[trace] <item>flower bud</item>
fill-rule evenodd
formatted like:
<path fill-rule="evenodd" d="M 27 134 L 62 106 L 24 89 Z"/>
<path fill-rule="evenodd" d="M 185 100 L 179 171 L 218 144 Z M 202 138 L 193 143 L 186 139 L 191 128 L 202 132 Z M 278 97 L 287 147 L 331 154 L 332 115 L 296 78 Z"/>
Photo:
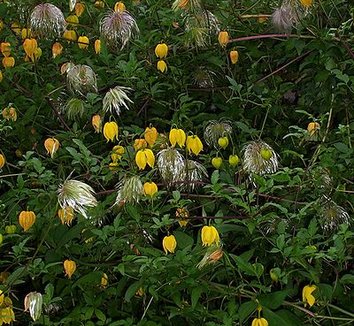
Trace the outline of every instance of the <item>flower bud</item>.
<path fill-rule="evenodd" d="M 4 42 L 0 43 L 0 50 L 4 57 L 9 57 L 11 53 L 11 44 L 8 42 Z"/>
<path fill-rule="evenodd" d="M 159 60 L 157 63 L 157 68 L 160 72 L 165 73 L 163 72 L 167 71 L 167 65 L 165 61 L 163 60 Z"/>
<path fill-rule="evenodd" d="M 19 215 L 19 222 L 20 226 L 24 229 L 25 233 L 28 229 L 30 229 L 33 224 L 34 224 L 36 220 L 36 216 L 34 212 L 32 211 L 22 211 Z"/>
<path fill-rule="evenodd" d="M 239 54 L 237 50 L 232 50 L 231 52 L 230 50 L 229 57 L 232 64 L 236 64 L 237 63 L 239 58 Z"/>
<path fill-rule="evenodd" d="M 77 39 L 77 35 L 75 30 L 66 30 L 63 34 L 63 38 L 67 40 L 68 41 L 70 41 L 75 42 Z"/>
<path fill-rule="evenodd" d="M 82 3 L 79 2 L 75 4 L 75 13 L 77 17 L 80 17 L 83 13 L 85 10 L 85 5 Z"/>
<path fill-rule="evenodd" d="M 229 158 L 229 162 L 230 166 L 235 167 L 239 162 L 239 157 L 236 155 L 230 155 Z"/>
<path fill-rule="evenodd" d="M 52 47 L 52 54 L 53 58 L 55 58 L 60 55 L 61 55 L 62 51 L 63 51 L 63 47 L 59 42 L 55 42 Z"/>
<path fill-rule="evenodd" d="M 216 169 L 219 169 L 221 167 L 222 163 L 222 158 L 220 157 L 214 157 L 211 162 L 213 167 Z"/>
<path fill-rule="evenodd" d="M 98 38 L 97 40 L 95 40 L 94 46 L 95 52 L 96 54 L 100 54 L 101 50 L 101 42 Z"/>
<path fill-rule="evenodd" d="M 228 145 L 229 143 L 229 141 L 228 137 L 220 137 L 218 140 L 218 144 L 221 148 L 225 149 Z"/>
<path fill-rule="evenodd" d="M 106 273 L 103 273 L 101 280 L 101 281 L 100 283 L 102 288 L 106 288 L 108 284 L 108 277 Z"/>
<path fill-rule="evenodd" d="M 229 35 L 227 31 L 220 31 L 218 35 L 218 39 L 219 43 L 222 47 L 226 47 L 227 43 L 228 45 L 229 39 Z"/>
<path fill-rule="evenodd" d="M 63 264 L 65 272 L 65 275 L 70 279 L 73 274 L 74 273 L 76 269 L 76 265 L 75 261 L 71 260 L 65 260 Z"/>
<path fill-rule="evenodd" d="M 16 233 L 16 225 L 7 225 L 5 228 L 6 235 L 7 234 L 12 234 Z"/>

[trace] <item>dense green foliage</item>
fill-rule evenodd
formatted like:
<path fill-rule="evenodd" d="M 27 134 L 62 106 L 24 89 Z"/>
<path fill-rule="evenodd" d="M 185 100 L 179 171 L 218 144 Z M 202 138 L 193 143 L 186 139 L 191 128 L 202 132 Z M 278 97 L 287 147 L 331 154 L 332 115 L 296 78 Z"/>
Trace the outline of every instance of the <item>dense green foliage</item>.
<path fill-rule="evenodd" d="M 286 35 L 275 27 L 270 16 L 281 4 L 276 1 L 203 0 L 197 10 L 198 1 L 190 0 L 187 7 L 172 9 L 172 0 L 126 0 L 125 5 L 141 30 L 122 48 L 115 48 L 100 35 L 100 22 L 116 3 L 112 0 L 103 1 L 104 9 L 93 1 L 80 1 L 86 5 L 78 24 L 66 27 L 90 38 L 89 48 L 81 49 L 79 43 L 48 35 L 36 39 L 42 51 L 40 58 L 25 61 L 23 41 L 12 23 L 27 28 L 37 1 L 25 1 L 0 1 L 0 15 L 3 25 L 0 31 L 0 42 L 10 42 L 15 64 L 12 68 L 0 68 L 3 77 L 0 86 L 0 152 L 7 161 L 0 171 L 0 229 L 3 239 L 0 249 L 0 290 L 11 299 L 17 325 L 250 325 L 257 316 L 265 317 L 270 326 L 331 325 L 348 325 L 353 322 L 353 230 L 351 224 L 354 203 L 353 116 L 354 72 L 354 6 L 343 0 L 316 0 L 307 8 L 298 0 L 283 2 L 294 10 L 294 26 Z M 177 152 L 198 167 L 173 182 L 163 175 L 163 164 L 173 165 L 161 160 L 161 151 L 170 148 L 169 135 L 171 128 L 182 128 L 187 135 L 197 134 L 204 144 L 199 156 L 176 145 Z M 81 181 L 93 187 L 98 204 L 87 209 L 87 218 L 77 211 L 71 225 L 62 224 L 59 216 L 58 188 L 69 179 Z M 138 169 L 134 140 L 144 137 L 145 127 L 154 126 L 160 135 L 150 148 L 157 159 L 153 168 Z M 103 101 L 107 91 L 121 85 L 133 103 L 126 101 L 129 109 L 122 107 L 120 113 L 103 111 Z M 70 81 L 68 62 L 91 67 L 97 79 L 97 86 Z M 98 113 L 104 122 L 115 121 L 119 127 L 118 139 L 108 142 L 102 133 L 96 133 L 90 121 Z M 24 310 L 24 298 L 30 291 L 43 294 L 43 313 L 36 322 Z M 201 228 L 213 224 L 220 236 L 220 245 L 202 246 Z M 134 185 L 154 181 L 159 190 L 152 198 L 124 185 L 135 176 Z M 167 70 L 163 73 L 157 69 L 155 46 L 160 43 L 168 44 Z M 259 158 L 270 170 L 248 168 L 249 162 L 265 148 L 271 152 L 271 158 Z M 36 222 L 26 231 L 18 224 L 21 211 L 34 211 Z M 315 305 L 303 303 L 302 291 L 306 285 L 315 285 Z M 49 136 L 60 141 L 60 148 L 50 156 L 43 144 Z M 178 246 L 166 254 L 162 242 L 167 235 L 174 235 Z M 218 30 L 213 24 L 228 32 L 231 40 L 223 48 L 218 41 Z M 201 45 L 190 17 L 205 23 Z M 70 279 L 64 272 L 64 260 L 74 260 L 77 267 Z M 70 14 L 68 0 L 52 0 L 67 18 Z M 112 163 L 112 148 L 116 145 L 124 146 L 124 153 Z M 55 41 L 62 44 L 63 52 L 53 59 L 52 46 Z M 224 148 L 212 142 L 225 135 L 230 143 Z M 219 135 L 207 132 L 216 123 L 225 127 Z M 234 65 L 228 56 L 231 50 L 238 50 L 239 60 Z M 234 166 L 229 163 L 229 155 L 238 155 L 240 162 Z M 101 53 L 95 54 L 94 42 L 101 37 Z M 217 170 L 211 161 L 217 156 L 223 159 Z M 186 227 L 181 225 L 181 212 L 188 216 Z M 12 119 L 7 108 L 16 109 L 17 119 Z M 0 296 L 0 310 L 6 307 Z"/>

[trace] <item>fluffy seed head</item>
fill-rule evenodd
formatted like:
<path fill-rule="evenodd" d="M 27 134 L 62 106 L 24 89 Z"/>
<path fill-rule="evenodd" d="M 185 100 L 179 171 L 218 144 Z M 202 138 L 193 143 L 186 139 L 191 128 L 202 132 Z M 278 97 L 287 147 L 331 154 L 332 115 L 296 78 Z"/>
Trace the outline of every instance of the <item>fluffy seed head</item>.
<path fill-rule="evenodd" d="M 290 3 L 284 2 L 281 6 L 274 11 L 272 15 L 272 22 L 276 29 L 281 32 L 288 33 L 289 33 L 294 26 L 295 26 L 299 19 L 298 14 L 295 9 Z"/>
<path fill-rule="evenodd" d="M 332 200 L 328 196 L 324 196 L 321 200 L 321 208 L 322 224 L 322 228 L 326 231 L 330 231 L 334 230 L 338 228 L 341 223 L 350 224 L 351 220 L 349 215 L 347 211 L 342 207 L 338 205 Z"/>
<path fill-rule="evenodd" d="M 204 130 L 204 139 L 208 146 L 214 146 L 212 147 L 218 148 L 218 140 L 222 137 L 230 137 L 232 133 L 232 129 L 231 122 L 226 120 L 224 121 L 210 120 L 212 121 L 209 121 Z"/>
<path fill-rule="evenodd" d="M 70 67 L 67 71 L 67 81 L 69 88 L 73 93 L 77 93 L 81 95 L 85 95 L 89 92 L 97 92 L 97 82 L 96 75 L 90 66 L 85 65 L 77 64 L 79 65 L 74 65 Z"/>
<path fill-rule="evenodd" d="M 115 202 L 115 206 L 116 204 L 127 203 L 137 203 L 141 199 L 144 194 L 144 188 L 139 176 L 132 176 L 124 178 L 121 182 L 120 181 L 117 187 L 117 196 Z"/>
<path fill-rule="evenodd" d="M 133 102 L 128 96 L 126 92 L 127 91 L 131 90 L 132 89 L 125 87 L 117 86 L 109 90 L 106 94 L 103 100 L 103 110 L 105 113 L 109 111 L 109 112 L 113 113 L 114 110 L 119 117 L 121 110 L 122 107 L 125 107 L 128 111 L 129 109 L 127 103 L 133 103 Z"/>
<path fill-rule="evenodd" d="M 168 148 L 160 151 L 157 155 L 157 166 L 160 174 L 165 183 L 169 185 L 172 185 L 183 180 L 185 176 L 185 161 L 182 155 L 178 151 L 177 149 L 173 148 Z"/>

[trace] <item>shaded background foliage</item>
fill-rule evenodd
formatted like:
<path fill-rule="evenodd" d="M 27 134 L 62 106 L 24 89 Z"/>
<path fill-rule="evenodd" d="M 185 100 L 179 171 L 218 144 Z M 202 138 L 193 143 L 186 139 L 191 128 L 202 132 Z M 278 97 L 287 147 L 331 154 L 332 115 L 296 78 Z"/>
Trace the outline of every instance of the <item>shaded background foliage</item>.
<path fill-rule="evenodd" d="M 44 293 L 44 312 L 37 325 L 177 325 L 181 323 L 215 325 L 251 324 L 259 304 L 263 307 L 262 313 L 272 325 L 344 325 L 354 319 L 351 310 L 353 277 L 352 270 L 353 234 L 349 225 L 337 223 L 333 231 L 324 230 L 323 226 L 329 223 L 328 209 L 340 205 L 352 216 L 353 212 L 353 64 L 353 6 L 347 1 L 314 1 L 307 14 L 287 37 L 277 31 L 269 19 L 262 23 L 256 18 L 243 18 L 248 14 L 271 14 L 280 4 L 276 1 L 203 1 L 203 8 L 210 11 L 218 18 L 221 28 L 229 32 L 231 40 L 225 49 L 219 46 L 216 33 L 210 35 L 211 43 L 203 48 L 189 46 L 181 11 L 172 11 L 170 1 L 125 1 L 127 8 L 136 19 L 141 33 L 123 49 L 112 53 L 103 42 L 100 56 L 94 53 L 92 42 L 99 37 L 99 21 L 115 1 L 105 1 L 105 9 L 96 8 L 93 1 L 85 1 L 86 9 L 76 29 L 79 35 L 87 35 L 91 42 L 88 50 L 81 50 L 75 42 L 60 41 L 64 47 L 63 53 L 53 60 L 51 52 L 52 40 L 40 39 L 43 56 L 35 63 L 23 62 L 22 40 L 9 28 L 14 21 L 25 27 L 31 10 L 38 2 L 0 3 L 0 16 L 5 25 L 0 34 L 0 41 L 10 41 L 16 62 L 15 68 L 3 70 L 4 78 L 0 85 L 0 107 L 16 107 L 18 118 L 16 122 L 0 120 L 1 150 L 8 160 L 0 175 L 1 231 L 4 235 L 0 264 L 1 270 L 10 273 L 0 287 L 14 302 L 17 324 L 31 324 L 30 317 L 23 310 L 23 298 L 30 290 Z M 208 120 L 229 119 L 234 129 L 231 145 L 224 152 L 206 147 L 198 159 L 208 170 L 209 176 L 204 185 L 193 192 L 165 187 L 157 171 L 139 172 L 144 181 L 155 180 L 160 190 L 155 200 L 142 199 L 140 203 L 112 207 L 116 196 L 115 185 L 127 173 L 139 173 L 133 162 L 133 140 L 139 137 L 150 123 L 166 136 L 173 124 L 202 136 Z M 130 87 L 133 104 L 116 119 L 120 128 L 119 143 L 128 149 L 117 172 L 108 168 L 112 144 L 93 132 L 91 116 L 101 111 L 104 94 L 115 85 Z M 90 184 L 96 190 L 99 205 L 90 211 L 91 221 L 77 215 L 72 226 L 61 225 L 57 215 L 57 187 L 71 174 L 75 177 Z M 239 166 L 235 170 L 226 163 L 229 154 L 236 153 L 241 157 L 243 144 L 259 138 L 270 144 L 280 156 L 280 171 L 273 175 L 254 176 L 255 188 Z M 70 120 L 61 108 L 72 95 L 59 68 L 68 61 L 89 65 L 97 75 L 98 93 L 87 93 L 83 115 Z M 224 254 L 222 259 L 201 269 L 196 267 L 206 252 L 200 242 L 200 228 L 210 222 L 220 231 Z M 317 285 L 316 306 L 302 311 L 301 288 L 311 282 Z M 28 209 L 36 211 L 37 221 L 28 233 L 22 232 L 17 222 L 19 211 Z M 155 45 L 160 42 L 168 43 L 167 72 L 163 74 L 156 69 Z M 178 245 L 174 255 L 164 255 L 160 240 L 169 232 L 175 235 Z M 62 143 L 53 160 L 46 153 L 43 143 L 48 136 L 54 136 Z M 70 281 L 64 276 L 62 262 L 68 258 L 75 260 L 79 267 Z M 188 208 L 191 220 L 186 228 L 180 228 L 174 212 L 181 207 Z M 314 139 L 305 130 L 310 121 L 318 121 L 322 127 Z M 223 156 L 223 167 L 216 172 L 209 161 L 216 155 Z M 227 54 L 235 47 L 240 56 L 237 65 L 231 64 Z M 52 1 L 67 17 L 69 13 L 68 1 Z M 5 235 L 5 226 L 17 224 L 17 233 Z M 100 286 L 103 273 L 108 275 L 107 287 Z M 106 114 L 105 121 L 113 118 Z"/>

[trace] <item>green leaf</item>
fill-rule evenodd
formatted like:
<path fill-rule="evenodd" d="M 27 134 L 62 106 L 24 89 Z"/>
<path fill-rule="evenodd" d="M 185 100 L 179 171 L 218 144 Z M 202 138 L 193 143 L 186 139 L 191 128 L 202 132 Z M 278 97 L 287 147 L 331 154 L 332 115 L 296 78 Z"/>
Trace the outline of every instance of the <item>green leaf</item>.
<path fill-rule="evenodd" d="M 241 305 L 238 311 L 240 324 L 242 325 L 243 321 L 247 319 L 257 308 L 257 303 L 253 301 L 248 301 L 248 302 L 241 304 Z"/>
<path fill-rule="evenodd" d="M 194 309 L 196 306 L 201 295 L 204 291 L 205 290 L 201 287 L 195 287 L 197 288 L 193 288 L 192 292 L 191 297 L 192 308 Z"/>
<path fill-rule="evenodd" d="M 180 249 L 183 249 L 187 247 L 192 247 L 194 243 L 194 239 L 186 233 L 180 231 L 176 231 L 173 233 L 176 238 L 177 243 L 177 247 Z"/>
<path fill-rule="evenodd" d="M 141 286 L 141 281 L 137 281 L 133 283 L 128 287 L 128 288 L 125 294 L 124 299 L 126 302 L 130 302 L 131 298 L 134 296 Z"/>
<path fill-rule="evenodd" d="M 285 290 L 281 291 L 279 291 L 264 295 L 259 296 L 258 299 L 260 302 L 262 306 L 267 307 L 271 309 L 276 309 L 280 307 L 284 301 L 286 297 L 289 293 L 289 291 Z"/>

